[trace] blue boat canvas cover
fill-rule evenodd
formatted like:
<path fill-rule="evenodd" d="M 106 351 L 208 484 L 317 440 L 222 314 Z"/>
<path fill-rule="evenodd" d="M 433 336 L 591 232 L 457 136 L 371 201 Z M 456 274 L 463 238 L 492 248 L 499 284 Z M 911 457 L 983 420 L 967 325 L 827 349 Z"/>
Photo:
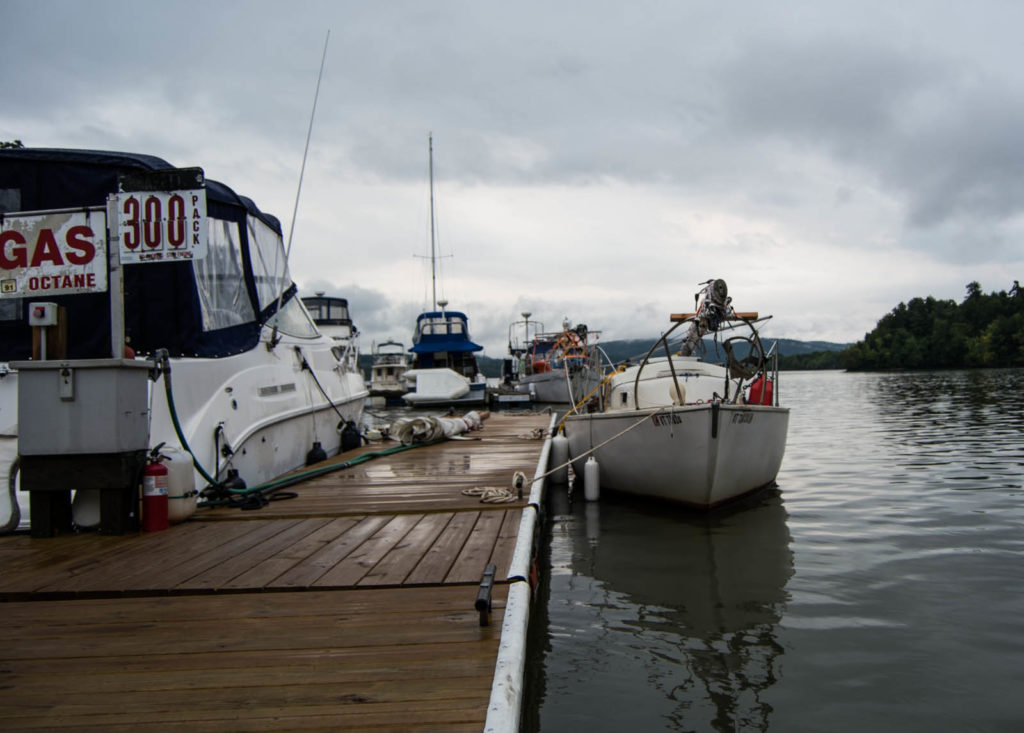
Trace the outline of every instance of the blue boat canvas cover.
<path fill-rule="evenodd" d="M 468 329 L 468 318 L 464 313 L 456 311 L 435 312 L 424 312 L 418 316 L 414 338 L 414 345 L 409 351 L 418 354 L 445 352 L 474 352 L 483 350 L 483 347 L 471 341 Z"/>
<path fill-rule="evenodd" d="M 214 180 L 206 180 L 207 256 L 201 259 L 123 265 L 125 340 L 141 356 L 164 347 L 171 356 L 221 357 L 243 352 L 257 345 L 261 326 L 276 313 L 280 293 L 284 304 L 297 294 L 285 267 L 281 227 L 278 219 L 260 211 L 253 202 Z M 0 233 L 5 214 L 105 206 L 108 195 L 117 193 L 119 177 L 142 172 L 175 170 L 168 162 L 154 156 L 104 151 L 20 148 L 0 150 Z M 67 307 L 67 359 L 120 357 L 110 342 L 110 291 L 71 294 L 0 298 L 0 362 L 31 358 L 32 335 L 27 315 L 29 301 L 43 300 Z M 0 251 L 0 268 L 11 266 L 11 252 Z"/>

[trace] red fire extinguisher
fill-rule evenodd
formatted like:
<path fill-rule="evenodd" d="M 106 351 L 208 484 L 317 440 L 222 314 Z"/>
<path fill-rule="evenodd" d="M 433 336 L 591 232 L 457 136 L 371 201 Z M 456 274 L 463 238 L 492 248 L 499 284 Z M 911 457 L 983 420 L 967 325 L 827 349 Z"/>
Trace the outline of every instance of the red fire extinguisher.
<path fill-rule="evenodd" d="M 142 510 L 142 530 L 147 531 L 158 531 L 167 529 L 169 525 L 168 514 L 168 468 L 161 463 L 163 456 L 157 455 L 149 460 L 143 473 Z"/>

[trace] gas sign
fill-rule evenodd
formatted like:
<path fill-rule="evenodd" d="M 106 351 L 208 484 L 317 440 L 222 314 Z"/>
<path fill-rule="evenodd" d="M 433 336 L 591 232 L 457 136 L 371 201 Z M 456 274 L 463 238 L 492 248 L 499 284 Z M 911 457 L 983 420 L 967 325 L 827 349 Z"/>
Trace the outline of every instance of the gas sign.
<path fill-rule="evenodd" d="M 206 193 L 204 188 L 193 190 L 126 192 L 117 194 L 118 228 L 117 237 L 120 259 L 123 264 L 132 264 L 200 259 L 205 257 L 207 246 Z"/>
<path fill-rule="evenodd" d="M 79 209 L 72 211 L 58 211 L 5 215 L 0 218 L 0 298 L 27 297 L 102 292 L 107 291 L 107 242 L 105 209 Z"/>

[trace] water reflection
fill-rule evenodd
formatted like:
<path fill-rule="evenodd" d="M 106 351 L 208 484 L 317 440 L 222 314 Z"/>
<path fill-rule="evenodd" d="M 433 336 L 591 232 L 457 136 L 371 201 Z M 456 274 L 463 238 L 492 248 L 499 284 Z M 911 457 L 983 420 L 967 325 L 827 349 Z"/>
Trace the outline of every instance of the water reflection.
<path fill-rule="evenodd" d="M 787 599 L 785 587 L 794 570 L 784 506 L 778 493 L 767 494 L 731 511 L 696 514 L 667 507 L 605 497 L 599 504 L 577 501 L 570 505 L 563 492 L 551 497 L 553 553 L 565 542 L 569 563 L 551 569 L 552 598 L 568 600 L 550 602 L 545 670 L 553 670 L 551 688 L 537 693 L 545 697 L 542 725 L 545 730 L 567 730 L 586 723 L 587 730 L 706 730 L 767 729 L 771 707 L 761 696 L 779 677 L 779 658 L 784 652 L 775 635 Z M 593 695 L 598 688 L 602 697 L 586 705 L 587 715 L 573 709 L 573 695 Z M 570 665 L 585 687 L 565 683 L 565 664 Z"/>
<path fill-rule="evenodd" d="M 1024 369 L 950 372 L 879 373 L 805 372 L 786 375 L 783 399 L 792 409 L 787 451 L 778 480 L 785 501 L 770 495 L 749 512 L 705 518 L 602 501 L 589 521 L 584 505 L 554 507 L 549 523 L 550 572 L 533 607 L 530 672 L 542 671 L 527 702 L 527 731 L 765 730 L 852 733 L 869 730 L 929 733 L 934 730 L 1021 731 L 1020 671 L 1024 666 L 1024 489 L 1024 413 L 1019 396 L 1024 390 Z"/>

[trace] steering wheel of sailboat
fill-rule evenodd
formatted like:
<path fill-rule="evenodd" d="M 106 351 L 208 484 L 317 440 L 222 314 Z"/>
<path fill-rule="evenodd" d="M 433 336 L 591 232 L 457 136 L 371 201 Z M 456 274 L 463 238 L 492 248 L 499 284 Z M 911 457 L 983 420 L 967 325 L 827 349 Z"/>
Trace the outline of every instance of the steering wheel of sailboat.
<path fill-rule="evenodd" d="M 759 338 L 755 335 L 755 337 L 737 336 L 726 339 L 723 343 L 723 347 L 726 352 L 730 376 L 735 379 L 751 379 L 763 368 L 765 357 L 763 347 Z M 736 345 L 741 343 L 746 344 L 746 355 L 741 358 L 735 353 Z"/>

